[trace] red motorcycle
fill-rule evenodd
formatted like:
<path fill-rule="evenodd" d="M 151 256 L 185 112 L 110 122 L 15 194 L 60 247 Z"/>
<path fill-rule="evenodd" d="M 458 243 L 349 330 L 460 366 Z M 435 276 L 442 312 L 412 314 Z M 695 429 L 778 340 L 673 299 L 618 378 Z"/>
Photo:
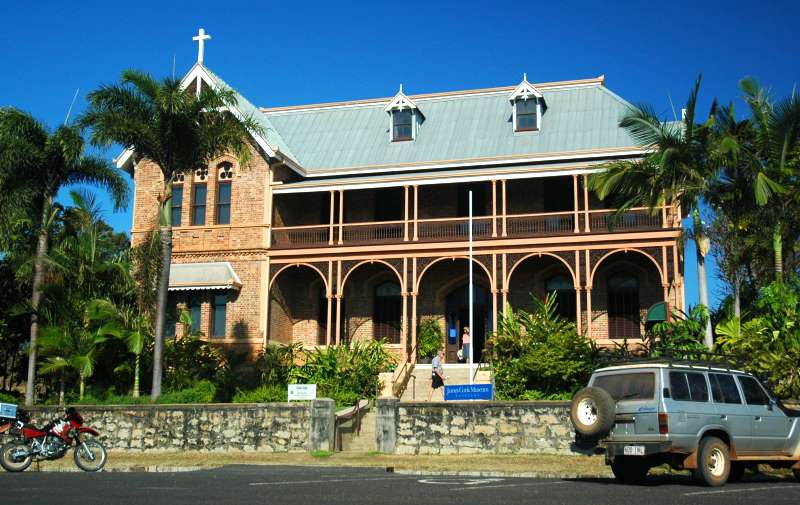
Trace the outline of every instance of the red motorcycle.
<path fill-rule="evenodd" d="M 28 468 L 34 460 L 52 460 L 61 458 L 66 454 L 69 448 L 74 446 L 73 456 L 75 464 L 83 471 L 94 472 L 101 470 L 107 462 L 107 449 L 95 437 L 99 436 L 98 432 L 90 427 L 84 425 L 84 420 L 74 407 L 65 409 L 65 415 L 54 420 L 40 429 L 24 423 L 20 431 L 21 437 L 6 443 L 0 449 L 0 465 L 8 472 L 21 472 Z"/>

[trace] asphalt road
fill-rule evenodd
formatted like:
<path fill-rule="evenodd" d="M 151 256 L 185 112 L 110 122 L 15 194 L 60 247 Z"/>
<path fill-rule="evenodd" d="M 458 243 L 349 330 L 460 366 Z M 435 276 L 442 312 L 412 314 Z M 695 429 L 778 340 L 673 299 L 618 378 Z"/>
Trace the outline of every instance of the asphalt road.
<path fill-rule="evenodd" d="M 542 504 L 617 505 L 628 503 L 644 505 L 701 504 L 757 504 L 800 503 L 800 483 L 789 481 L 751 481 L 714 488 L 703 487 L 684 478 L 664 476 L 651 478 L 644 486 L 623 486 L 610 479 L 570 480 L 515 478 L 428 477 L 396 474 L 377 469 L 348 468 L 251 466 L 229 466 L 220 469 L 178 473 L 44 473 L 0 474 L 0 504 L 24 505 L 119 504 L 170 505 L 283 504 L 290 505 L 363 504 L 376 505 L 417 504 Z"/>

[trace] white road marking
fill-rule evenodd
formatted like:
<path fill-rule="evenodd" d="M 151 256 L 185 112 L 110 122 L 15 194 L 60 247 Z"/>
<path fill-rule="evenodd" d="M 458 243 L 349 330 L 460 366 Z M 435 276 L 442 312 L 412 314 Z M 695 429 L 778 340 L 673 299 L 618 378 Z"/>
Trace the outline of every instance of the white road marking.
<path fill-rule="evenodd" d="M 752 488 L 739 488 L 708 491 L 703 491 L 687 493 L 684 493 L 683 496 L 690 496 L 705 495 L 720 494 L 735 493 L 748 492 L 789 488 L 793 488 L 800 489 L 797 485 L 773 485 L 769 486 L 763 486 Z"/>
<path fill-rule="evenodd" d="M 409 478 L 404 478 L 400 476 L 393 477 L 367 478 L 353 478 L 331 479 L 310 480 L 298 481 L 288 481 L 266 482 L 252 482 L 248 484 L 251 486 L 262 486 L 283 485 L 306 484 L 317 484 L 345 482 L 377 481 L 388 480 L 406 480 Z"/>
<path fill-rule="evenodd" d="M 456 478 L 454 479 L 422 479 L 417 482 L 424 484 L 443 485 L 450 485 L 459 484 L 472 486 L 503 481 L 505 479 L 499 478 Z"/>
<path fill-rule="evenodd" d="M 518 483 L 512 484 L 492 485 L 486 486 L 457 488 L 453 488 L 449 491 L 477 491 L 487 489 L 507 488 L 512 487 L 524 487 L 541 486 L 552 485 L 567 484 L 567 481 L 551 481 L 549 482 Z"/>

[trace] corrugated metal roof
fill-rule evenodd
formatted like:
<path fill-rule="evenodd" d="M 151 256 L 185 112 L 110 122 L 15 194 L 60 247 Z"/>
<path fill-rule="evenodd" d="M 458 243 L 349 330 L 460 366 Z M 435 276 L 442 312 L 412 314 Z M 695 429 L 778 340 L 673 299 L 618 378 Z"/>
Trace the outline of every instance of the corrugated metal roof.
<path fill-rule="evenodd" d="M 240 279 L 229 262 L 210 262 L 204 263 L 171 264 L 169 276 L 169 291 L 208 289 L 239 289 L 242 284 Z"/>
<path fill-rule="evenodd" d="M 381 166 L 491 157 L 515 156 L 635 146 L 635 142 L 617 124 L 630 105 L 601 85 L 543 89 L 545 104 L 540 132 L 514 133 L 512 122 L 512 107 L 505 92 L 484 93 L 462 96 L 456 95 L 418 101 L 419 108 L 425 119 L 419 126 L 415 140 L 407 142 L 391 142 L 389 135 L 389 118 L 382 103 L 342 107 L 262 112 L 274 126 L 291 149 L 294 159 L 310 174 L 373 166 L 378 173 Z"/>
<path fill-rule="evenodd" d="M 231 90 L 235 93 L 237 101 L 237 107 L 244 115 L 252 117 L 263 129 L 266 142 L 273 148 L 290 157 L 294 161 L 298 160 L 292 154 L 291 150 L 279 132 L 272 123 L 269 118 L 234 88 L 229 85 L 222 79 L 206 67 L 203 67 L 216 82 L 218 86 Z"/>

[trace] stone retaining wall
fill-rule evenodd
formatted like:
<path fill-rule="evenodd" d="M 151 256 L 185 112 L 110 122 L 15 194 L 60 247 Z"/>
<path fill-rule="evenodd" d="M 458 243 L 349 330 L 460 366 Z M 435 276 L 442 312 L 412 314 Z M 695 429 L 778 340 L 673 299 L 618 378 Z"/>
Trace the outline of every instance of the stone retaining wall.
<path fill-rule="evenodd" d="M 473 454 L 477 453 L 494 454 L 572 454 L 571 444 L 574 440 L 574 433 L 569 417 L 569 402 L 467 402 L 429 403 L 400 403 L 396 401 L 380 399 L 378 404 L 379 432 L 385 438 L 395 437 L 394 443 L 378 444 L 381 451 L 402 454 Z M 395 422 L 394 430 L 388 425 Z M 396 414 L 391 416 L 392 409 Z"/>
<path fill-rule="evenodd" d="M 310 435 L 312 426 L 310 404 L 273 403 L 269 404 L 151 405 L 111 406 L 77 406 L 87 425 L 97 429 L 108 448 L 133 451 L 167 451 L 186 450 L 219 451 L 233 450 L 275 452 L 299 452 L 309 450 Z M 35 407 L 30 409 L 34 424 L 42 425 L 63 413 L 63 409 L 52 407 Z"/>

